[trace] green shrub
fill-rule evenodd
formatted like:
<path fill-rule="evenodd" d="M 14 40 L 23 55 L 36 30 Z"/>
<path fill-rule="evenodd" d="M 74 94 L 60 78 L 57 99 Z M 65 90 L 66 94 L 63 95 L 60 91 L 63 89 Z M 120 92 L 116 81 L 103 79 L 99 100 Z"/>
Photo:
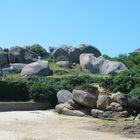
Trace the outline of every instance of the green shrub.
<path fill-rule="evenodd" d="M 131 96 L 138 97 L 140 100 L 140 85 L 138 86 L 135 87 L 135 88 L 130 91 L 129 95 Z"/>
<path fill-rule="evenodd" d="M 140 83 L 140 65 L 137 65 L 126 71 L 124 71 L 114 77 L 110 77 L 106 79 L 105 80 L 103 84 L 105 86 L 112 91 L 115 92 L 119 91 L 124 93 L 127 94 L 133 89 L 136 88 L 134 87 Z"/>
<path fill-rule="evenodd" d="M 88 75 L 83 75 L 79 76 L 68 76 L 60 78 L 48 77 L 30 77 L 28 80 L 28 86 L 30 97 L 36 101 L 50 101 L 51 104 L 54 105 L 57 103 L 56 93 L 60 90 L 65 89 L 72 91 L 76 86 L 85 85 L 83 84 L 99 83 L 102 81 L 104 81 L 104 78 L 95 77 Z"/>
<path fill-rule="evenodd" d="M 4 81 L 0 81 L 0 100 L 3 101 L 25 101 L 29 100 L 29 94 L 27 88 L 26 83 L 20 82 L 16 82 Z"/>

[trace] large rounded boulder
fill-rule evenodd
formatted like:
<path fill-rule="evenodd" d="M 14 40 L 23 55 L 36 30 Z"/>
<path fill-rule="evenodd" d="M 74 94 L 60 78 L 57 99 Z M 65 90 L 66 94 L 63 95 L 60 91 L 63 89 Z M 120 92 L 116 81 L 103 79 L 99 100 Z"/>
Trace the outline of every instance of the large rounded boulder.
<path fill-rule="evenodd" d="M 14 47 L 10 48 L 9 57 L 10 64 L 11 63 L 30 63 L 36 61 L 37 61 L 38 56 L 35 54 L 29 52 L 24 48 L 16 46 L 17 47 Z"/>
<path fill-rule="evenodd" d="M 46 76 L 51 75 L 51 69 L 50 71 L 48 61 L 42 61 L 41 60 L 28 64 L 22 69 L 21 74 L 22 77 L 27 77 L 28 76 L 35 75 Z"/>
<path fill-rule="evenodd" d="M 52 53 L 52 56 L 55 61 L 69 61 L 69 53 L 68 55 L 69 46 L 65 45 L 64 45 L 60 46 L 60 47 L 55 49 Z"/>
<path fill-rule="evenodd" d="M 114 61 L 104 60 L 103 64 L 101 65 L 99 69 L 99 73 L 104 74 L 116 75 L 117 74 L 121 72 L 122 71 L 127 70 L 127 67 L 121 62 Z"/>
<path fill-rule="evenodd" d="M 60 90 L 59 92 L 58 90 L 57 97 L 59 103 L 64 103 L 73 98 L 73 95 L 70 91 L 66 90 Z"/>
<path fill-rule="evenodd" d="M 80 55 L 80 65 L 83 71 L 84 70 L 85 70 L 91 73 L 97 73 L 98 71 L 98 59 L 94 56 L 95 55 L 90 53 L 86 54 L 88 53 L 84 53 Z"/>
<path fill-rule="evenodd" d="M 97 73 L 106 74 L 115 75 L 125 70 L 127 70 L 127 67 L 121 62 L 114 61 L 110 61 L 105 59 L 101 56 L 97 58 L 92 54 L 90 53 L 84 53 L 80 55 L 80 65 L 82 69 L 82 70 L 86 70 L 91 73 Z"/>
<path fill-rule="evenodd" d="M 80 50 L 80 54 L 85 53 L 90 53 L 94 54 L 95 57 L 97 57 L 101 56 L 101 52 L 95 47 L 91 45 L 83 44 L 82 44 L 78 47 Z"/>
<path fill-rule="evenodd" d="M 82 91 L 84 90 L 78 90 L 74 89 L 73 92 L 73 100 L 81 105 L 82 105 L 86 107 L 92 108 L 96 108 L 96 105 L 98 97 L 98 93 L 96 91 L 94 92 Z"/>

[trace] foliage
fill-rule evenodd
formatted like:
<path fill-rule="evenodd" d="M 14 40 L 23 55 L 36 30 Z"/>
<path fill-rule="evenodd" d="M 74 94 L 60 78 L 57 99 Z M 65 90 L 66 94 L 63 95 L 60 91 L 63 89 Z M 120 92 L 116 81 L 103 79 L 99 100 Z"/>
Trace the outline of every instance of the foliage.
<path fill-rule="evenodd" d="M 56 104 L 57 102 L 56 98 L 56 94 L 59 90 L 66 89 L 71 91 L 77 86 L 85 84 L 97 83 L 101 83 L 99 82 L 104 81 L 104 78 L 98 77 L 96 78 L 92 76 L 88 75 L 83 75 L 81 76 L 67 76 L 59 78 L 49 77 L 30 77 L 28 80 L 28 87 L 30 95 L 30 98 L 34 99 L 36 101 L 40 101 L 44 100 L 48 101 L 48 99 L 51 103 L 52 104 Z"/>
<path fill-rule="evenodd" d="M 47 53 L 45 49 L 45 47 L 44 49 L 41 45 L 37 44 L 33 44 L 35 45 L 27 46 L 26 45 L 26 49 L 30 52 L 35 53 L 39 56 L 44 57 L 46 57 Z"/>
<path fill-rule="evenodd" d="M 4 51 L 7 55 L 9 53 L 9 49 L 8 48 L 4 48 Z"/>
<path fill-rule="evenodd" d="M 127 56 L 126 54 L 119 54 L 118 57 L 114 57 L 112 58 L 107 55 L 103 55 L 104 58 L 112 61 L 119 61 L 125 64 L 129 69 L 135 66 L 140 64 L 140 54 L 136 53 L 133 53 Z"/>
<path fill-rule="evenodd" d="M 133 89 L 129 92 L 130 97 L 131 96 L 138 97 L 140 100 L 140 85 L 138 85 Z"/>
<path fill-rule="evenodd" d="M 0 81 L 0 100 L 3 101 L 25 101 L 29 100 L 29 96 L 28 91 L 26 85 L 26 83 L 20 82 L 19 81 L 17 82 L 4 81 Z"/>
<path fill-rule="evenodd" d="M 107 78 L 106 81 L 105 83 L 104 81 L 104 85 L 108 87 L 111 90 L 115 92 L 119 91 L 124 93 L 127 94 L 133 89 L 136 88 L 134 87 L 140 83 L 140 65 L 136 65 L 138 66 L 135 66 L 132 68 L 126 71 L 121 72 L 121 73 L 116 76 L 111 78 Z"/>

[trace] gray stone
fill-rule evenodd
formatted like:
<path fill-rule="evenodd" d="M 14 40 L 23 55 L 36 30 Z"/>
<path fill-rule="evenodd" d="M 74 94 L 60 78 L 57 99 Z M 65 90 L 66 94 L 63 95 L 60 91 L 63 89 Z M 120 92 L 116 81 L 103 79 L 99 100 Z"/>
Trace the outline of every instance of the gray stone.
<path fill-rule="evenodd" d="M 72 47 L 71 49 L 70 47 L 68 54 L 69 52 L 69 58 L 71 63 L 79 63 L 79 59 L 81 52 L 79 48 L 76 48 Z"/>
<path fill-rule="evenodd" d="M 56 64 L 61 67 L 66 67 L 70 68 L 71 65 L 69 61 L 58 61 Z"/>
<path fill-rule="evenodd" d="M 28 76 L 35 75 L 46 76 L 51 75 L 51 69 L 50 71 L 48 61 L 43 61 L 39 60 L 39 61 L 28 64 L 22 69 L 21 74 L 22 77 L 27 77 Z"/>
<path fill-rule="evenodd" d="M 7 56 L 1 48 L 0 50 L 0 67 L 1 67 L 6 64 L 8 63 L 8 57 Z"/>
<path fill-rule="evenodd" d="M 59 104 L 55 106 L 55 110 L 57 113 L 62 114 L 62 109 L 66 106 L 63 104 Z"/>
<path fill-rule="evenodd" d="M 38 60 L 38 58 L 37 54 L 33 53 L 31 53 L 26 50 L 24 55 L 25 61 L 25 63 L 30 63 L 34 62 Z"/>
<path fill-rule="evenodd" d="M 107 106 L 106 110 L 109 111 L 115 111 L 120 112 L 118 111 L 123 111 L 123 108 L 119 103 L 113 102 L 108 106 Z"/>
<path fill-rule="evenodd" d="M 120 112 L 120 117 L 129 117 L 129 115 L 128 111 L 124 111 Z"/>
<path fill-rule="evenodd" d="M 10 63 L 5 65 L 4 65 L 2 69 L 3 73 L 5 74 L 13 72 L 21 72 L 22 69 L 24 69 L 22 68 L 26 66 L 26 64 L 20 63 Z"/>
<path fill-rule="evenodd" d="M 115 75 L 121 72 L 122 71 L 127 70 L 127 68 L 123 63 L 119 62 L 112 61 L 106 60 L 102 57 L 100 57 L 96 58 L 93 54 L 89 53 L 83 53 L 85 54 L 81 54 L 80 57 L 80 65 L 83 70 L 86 70 L 90 72 L 91 73 L 97 73 L 106 74 Z"/>
<path fill-rule="evenodd" d="M 69 53 L 68 55 L 69 46 L 65 45 L 64 45 L 60 46 L 60 47 L 55 49 L 52 53 L 52 56 L 55 61 L 69 61 Z"/>
<path fill-rule="evenodd" d="M 73 95 L 70 91 L 66 90 L 60 90 L 59 92 L 58 90 L 57 96 L 59 104 L 60 103 L 64 103 L 73 98 Z"/>
<path fill-rule="evenodd" d="M 95 108 L 96 108 L 96 101 L 97 103 L 98 94 L 95 92 L 90 93 L 85 91 L 79 90 L 75 90 L 74 88 L 73 93 L 73 100 L 78 103 L 86 107 Z"/>
<path fill-rule="evenodd" d="M 62 109 L 62 114 L 73 116 L 77 116 L 82 117 L 86 115 L 85 113 L 79 110 L 71 110 L 65 107 Z"/>
<path fill-rule="evenodd" d="M 113 61 L 106 60 L 101 64 L 103 65 L 100 65 L 99 73 L 104 74 L 116 75 L 117 74 L 121 72 L 121 71 L 128 70 L 126 66 L 121 62 Z"/>
<path fill-rule="evenodd" d="M 83 53 L 90 53 L 94 54 L 95 57 L 97 57 L 101 56 L 101 52 L 95 47 L 91 45 L 86 44 L 82 44 L 78 47 L 80 50 L 81 55 Z"/>
<path fill-rule="evenodd" d="M 80 65 L 82 69 L 82 70 L 86 70 L 91 73 L 97 73 L 98 71 L 98 59 L 93 55 L 95 54 L 88 53 L 90 54 L 84 53 L 80 55 Z"/>
<path fill-rule="evenodd" d="M 38 60 L 36 59 L 38 58 L 37 55 L 29 52 L 24 48 L 16 46 L 17 47 L 14 47 L 10 48 L 9 55 L 9 59 L 10 63 L 30 63 Z"/>
<path fill-rule="evenodd" d="M 91 45 L 81 44 L 81 45 L 77 47 L 73 47 L 65 45 L 61 46 L 60 47 L 55 49 L 52 53 L 52 57 L 57 61 L 65 61 L 67 60 L 71 62 L 72 63 L 79 63 L 79 58 L 82 53 L 90 53 L 94 54 L 95 57 L 97 57 L 101 56 L 101 54 L 99 50 L 95 47 Z"/>
<path fill-rule="evenodd" d="M 136 109 L 140 109 L 140 99 L 136 98 L 137 97 L 132 97 L 128 95 L 120 93 L 119 91 L 118 93 L 117 93 L 114 95 L 113 96 L 114 101 L 122 105 L 123 106 L 132 108 Z"/>
<path fill-rule="evenodd" d="M 92 109 L 91 111 L 91 115 L 96 118 L 103 118 L 103 115 L 104 111 L 97 109 Z"/>
<path fill-rule="evenodd" d="M 109 105 L 111 102 L 111 97 L 110 99 L 109 95 L 99 95 L 98 97 L 97 104 L 97 108 L 101 110 L 106 110 L 107 106 L 109 106 Z"/>
<path fill-rule="evenodd" d="M 140 120 L 140 114 L 138 114 L 135 119 L 136 120 Z"/>

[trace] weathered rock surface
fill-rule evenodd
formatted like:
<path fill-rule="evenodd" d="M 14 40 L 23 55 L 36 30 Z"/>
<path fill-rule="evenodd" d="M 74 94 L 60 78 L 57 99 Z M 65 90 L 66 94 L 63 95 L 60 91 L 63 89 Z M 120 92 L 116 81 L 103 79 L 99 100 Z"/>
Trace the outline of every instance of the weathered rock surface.
<path fill-rule="evenodd" d="M 5 65 L 4 65 L 2 69 L 3 73 L 5 74 L 13 72 L 21 72 L 21 71 L 26 65 L 27 64 L 19 63 L 10 63 Z"/>
<path fill-rule="evenodd" d="M 115 111 L 120 112 L 118 111 L 123 111 L 123 108 L 119 103 L 113 102 L 108 106 L 107 105 L 106 110 L 109 111 Z"/>
<path fill-rule="evenodd" d="M 55 49 L 52 53 L 52 56 L 55 61 L 69 61 L 69 56 L 68 51 L 70 47 L 66 45 L 64 45 L 60 46 L 60 47 Z"/>
<path fill-rule="evenodd" d="M 82 105 L 88 107 L 92 108 L 96 108 L 96 104 L 98 96 L 97 93 L 93 93 L 95 92 L 91 93 L 85 91 L 79 90 L 74 89 L 73 92 L 73 100 Z"/>
<path fill-rule="evenodd" d="M 86 115 L 85 113 L 79 110 L 71 110 L 65 107 L 62 109 L 62 114 L 73 116 L 77 116 L 82 117 Z"/>
<path fill-rule="evenodd" d="M 58 61 L 56 64 L 61 67 L 68 67 L 68 69 L 71 65 L 69 61 Z"/>
<path fill-rule="evenodd" d="M 55 106 L 55 110 L 57 113 L 62 114 L 62 109 L 66 106 L 63 104 L 59 104 Z"/>
<path fill-rule="evenodd" d="M 97 108 L 101 110 L 106 110 L 107 106 L 109 106 L 111 102 L 111 98 L 107 95 L 99 95 L 98 97 L 97 104 Z"/>
<path fill-rule="evenodd" d="M 73 98 L 73 95 L 70 91 L 66 90 L 60 90 L 59 92 L 58 90 L 57 96 L 59 104 L 60 103 L 64 103 Z"/>
<path fill-rule="evenodd" d="M 57 61 L 65 61 L 67 60 L 72 63 L 79 63 L 79 58 L 82 53 L 90 53 L 94 54 L 95 57 L 97 57 L 101 56 L 101 54 L 99 50 L 95 47 L 91 45 L 81 44 L 81 45 L 77 47 L 73 47 L 65 45 L 61 46 L 60 47 L 55 49 L 52 53 L 52 57 Z"/>
<path fill-rule="evenodd" d="M 104 74 L 116 75 L 117 74 L 121 72 L 122 71 L 127 70 L 127 67 L 121 62 L 105 60 L 101 66 L 100 65 L 99 73 Z"/>
<path fill-rule="evenodd" d="M 51 69 L 50 71 L 48 61 L 43 61 L 39 60 L 39 61 L 28 64 L 22 69 L 21 74 L 22 77 L 27 77 L 28 76 L 35 75 L 46 76 L 51 75 Z"/>
<path fill-rule="evenodd" d="M 98 68 L 98 59 L 94 56 L 95 55 L 90 53 L 88 54 L 84 53 L 80 55 L 80 65 L 82 69 L 82 70 L 86 70 L 91 73 L 97 73 L 99 71 Z"/>
<path fill-rule="evenodd" d="M 127 68 L 123 63 L 119 62 L 112 61 L 106 60 L 102 57 L 100 57 L 96 58 L 93 54 L 87 53 L 89 54 L 85 53 L 83 54 L 81 54 L 80 57 L 80 65 L 83 70 L 86 70 L 90 72 L 91 73 L 97 73 L 106 74 L 115 75 L 121 72 L 122 71 L 127 70 Z"/>
<path fill-rule="evenodd" d="M 4 53 L 2 49 L 0 49 L 0 67 L 4 66 L 3 65 L 8 63 L 8 58 L 6 54 Z"/>
<path fill-rule="evenodd" d="M 120 93 L 121 92 L 118 92 L 114 95 L 113 96 L 114 101 L 118 103 L 123 106 L 137 109 L 140 109 L 140 99 L 136 98 L 137 97 L 132 97 L 128 95 Z"/>
<path fill-rule="evenodd" d="M 87 89 L 82 90 L 78 90 L 74 89 L 72 93 L 73 94 L 73 98 L 69 100 L 67 98 L 67 101 L 65 103 L 57 105 L 55 108 L 56 112 L 60 113 L 61 114 L 76 116 L 82 116 L 91 115 L 94 117 L 103 119 L 106 118 L 114 118 L 118 119 L 120 117 L 129 117 L 130 115 L 135 116 L 134 118 L 137 119 L 136 116 L 139 114 L 140 110 L 140 100 L 137 98 L 131 97 L 125 94 L 123 94 L 119 92 L 115 94 L 107 93 L 106 92 L 104 88 L 99 88 L 98 84 L 94 86 Z M 64 96 L 65 98 L 65 95 L 61 95 Z"/>
<path fill-rule="evenodd" d="M 30 53 L 24 48 L 16 46 L 17 47 L 14 47 L 10 48 L 9 57 L 10 64 L 11 63 L 30 63 L 36 61 L 37 61 L 38 56 L 35 54 Z"/>
<path fill-rule="evenodd" d="M 123 111 L 121 112 L 120 113 L 120 117 L 128 117 L 129 116 L 129 112 L 127 111 Z"/>
<path fill-rule="evenodd" d="M 84 110 L 75 110 L 75 108 L 73 107 L 67 102 L 68 103 L 56 105 L 55 110 L 57 113 L 62 114 L 73 116 L 81 116 L 81 117 L 85 116 L 87 112 Z"/>
<path fill-rule="evenodd" d="M 104 111 L 97 109 L 92 109 L 91 111 L 91 115 L 96 118 L 103 118 L 103 115 Z"/>

